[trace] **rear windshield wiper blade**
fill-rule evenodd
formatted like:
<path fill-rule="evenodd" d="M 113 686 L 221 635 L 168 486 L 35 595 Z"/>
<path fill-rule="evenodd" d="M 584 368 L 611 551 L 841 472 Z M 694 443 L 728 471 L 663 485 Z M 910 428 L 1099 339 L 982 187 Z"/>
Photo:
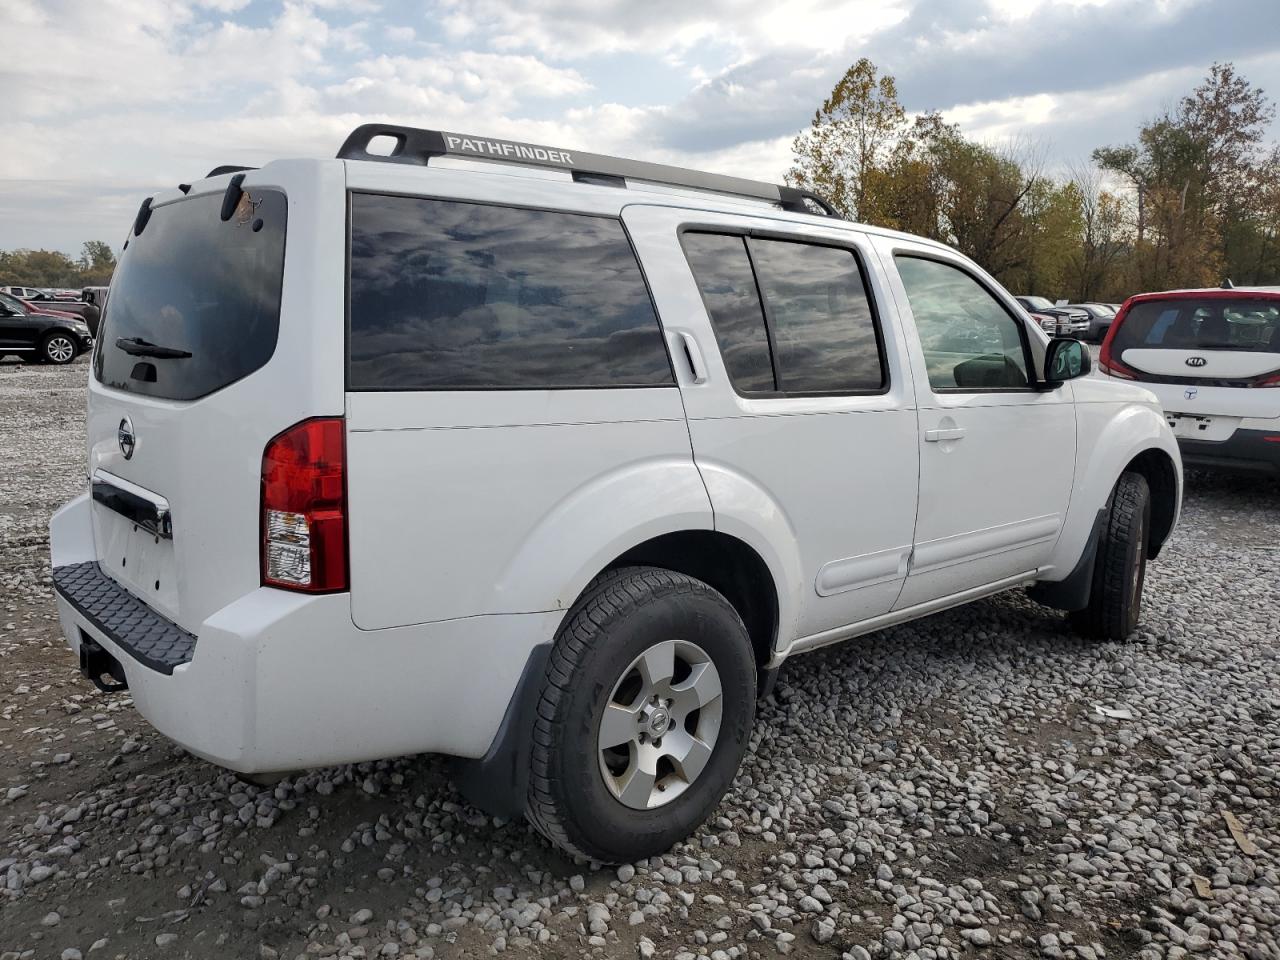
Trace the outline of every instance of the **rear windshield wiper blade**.
<path fill-rule="evenodd" d="M 128 338 L 121 337 L 115 341 L 116 347 L 131 355 L 149 357 L 161 359 L 176 359 L 189 358 L 193 355 L 189 351 L 158 345 L 138 337 Z"/>

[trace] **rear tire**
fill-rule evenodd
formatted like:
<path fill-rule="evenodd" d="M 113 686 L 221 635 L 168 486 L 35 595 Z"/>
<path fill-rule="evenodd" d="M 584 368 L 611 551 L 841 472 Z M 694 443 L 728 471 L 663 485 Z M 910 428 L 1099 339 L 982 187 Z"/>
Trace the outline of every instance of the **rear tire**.
<path fill-rule="evenodd" d="M 63 365 L 72 362 L 76 356 L 76 346 L 71 337 L 67 334 L 55 331 L 44 338 L 41 343 L 40 356 L 46 362 L 58 365 Z"/>
<path fill-rule="evenodd" d="M 1106 521 L 1095 559 L 1089 605 L 1085 608 L 1070 615 L 1075 628 L 1084 635 L 1100 639 L 1119 641 L 1127 639 L 1136 629 L 1140 618 L 1142 594 L 1145 579 L 1148 533 L 1150 525 L 1150 489 L 1144 476 L 1131 472 L 1122 474 L 1108 502 Z"/>
<path fill-rule="evenodd" d="M 650 566 L 612 570 L 593 581 L 565 620 L 549 658 L 546 677 L 535 712 L 526 816 L 548 840 L 573 854 L 605 862 L 628 862 L 662 853 L 694 831 L 715 808 L 733 780 L 747 746 L 755 710 L 756 666 L 749 636 L 736 610 L 712 587 L 686 575 Z"/>

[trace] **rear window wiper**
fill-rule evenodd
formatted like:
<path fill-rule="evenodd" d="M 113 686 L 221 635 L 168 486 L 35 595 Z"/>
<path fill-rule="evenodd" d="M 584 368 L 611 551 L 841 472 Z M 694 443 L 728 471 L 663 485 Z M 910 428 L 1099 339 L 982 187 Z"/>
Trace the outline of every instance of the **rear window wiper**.
<path fill-rule="evenodd" d="M 184 350 L 158 345 L 138 337 L 126 338 L 122 337 L 115 340 L 115 346 L 130 355 L 156 358 L 161 359 L 179 359 L 192 357 L 192 353 Z"/>

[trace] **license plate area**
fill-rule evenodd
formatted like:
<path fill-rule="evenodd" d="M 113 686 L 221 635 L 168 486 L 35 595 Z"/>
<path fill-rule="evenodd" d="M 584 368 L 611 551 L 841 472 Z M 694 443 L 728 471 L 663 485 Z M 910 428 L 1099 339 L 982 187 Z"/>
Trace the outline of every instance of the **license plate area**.
<path fill-rule="evenodd" d="M 1239 417 L 1228 417 L 1173 413 L 1166 412 L 1166 418 L 1176 438 L 1219 442 L 1230 438 L 1239 424 Z"/>
<path fill-rule="evenodd" d="M 122 515 L 96 499 L 92 509 L 95 544 L 99 565 L 106 574 L 169 620 L 177 620 L 179 616 L 178 600 L 179 596 L 173 539 L 150 529 L 137 519 Z"/>

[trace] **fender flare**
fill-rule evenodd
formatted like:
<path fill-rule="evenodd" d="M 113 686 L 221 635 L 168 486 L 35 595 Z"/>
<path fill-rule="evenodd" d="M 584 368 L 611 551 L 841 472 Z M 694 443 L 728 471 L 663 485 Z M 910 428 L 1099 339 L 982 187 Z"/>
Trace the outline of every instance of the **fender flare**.
<path fill-rule="evenodd" d="M 657 536 L 689 530 L 714 530 L 712 508 L 696 466 L 690 459 L 663 457 L 628 463 L 594 478 L 570 492 L 531 529 L 502 571 L 495 578 L 484 609 L 527 612 L 561 611 L 567 613 L 589 582 L 625 551 Z M 592 544 L 587 552 L 567 552 L 566 544 Z"/>
<path fill-rule="evenodd" d="M 1150 451 L 1158 451 L 1170 458 L 1176 477 L 1177 501 L 1170 530 L 1176 523 L 1181 500 L 1182 480 L 1181 460 L 1177 445 L 1161 413 L 1149 405 L 1133 402 L 1112 413 L 1093 437 L 1088 436 L 1085 429 L 1079 430 L 1077 471 L 1063 528 L 1049 560 L 1043 582 L 1062 582 L 1083 576 L 1081 564 L 1091 565 L 1091 547 L 1096 545 L 1095 536 L 1099 514 L 1103 511 L 1121 473 L 1137 458 Z M 1102 407 L 1101 403 L 1081 406 Z"/>
<path fill-rule="evenodd" d="M 788 646 L 804 608 L 807 591 L 812 591 L 812 585 L 806 582 L 796 531 L 782 506 L 762 487 L 744 474 L 722 463 L 699 461 L 701 474 L 715 512 L 715 530 L 732 536 L 746 544 L 762 558 L 773 580 L 777 597 L 777 629 L 774 641 L 774 654 Z"/>

